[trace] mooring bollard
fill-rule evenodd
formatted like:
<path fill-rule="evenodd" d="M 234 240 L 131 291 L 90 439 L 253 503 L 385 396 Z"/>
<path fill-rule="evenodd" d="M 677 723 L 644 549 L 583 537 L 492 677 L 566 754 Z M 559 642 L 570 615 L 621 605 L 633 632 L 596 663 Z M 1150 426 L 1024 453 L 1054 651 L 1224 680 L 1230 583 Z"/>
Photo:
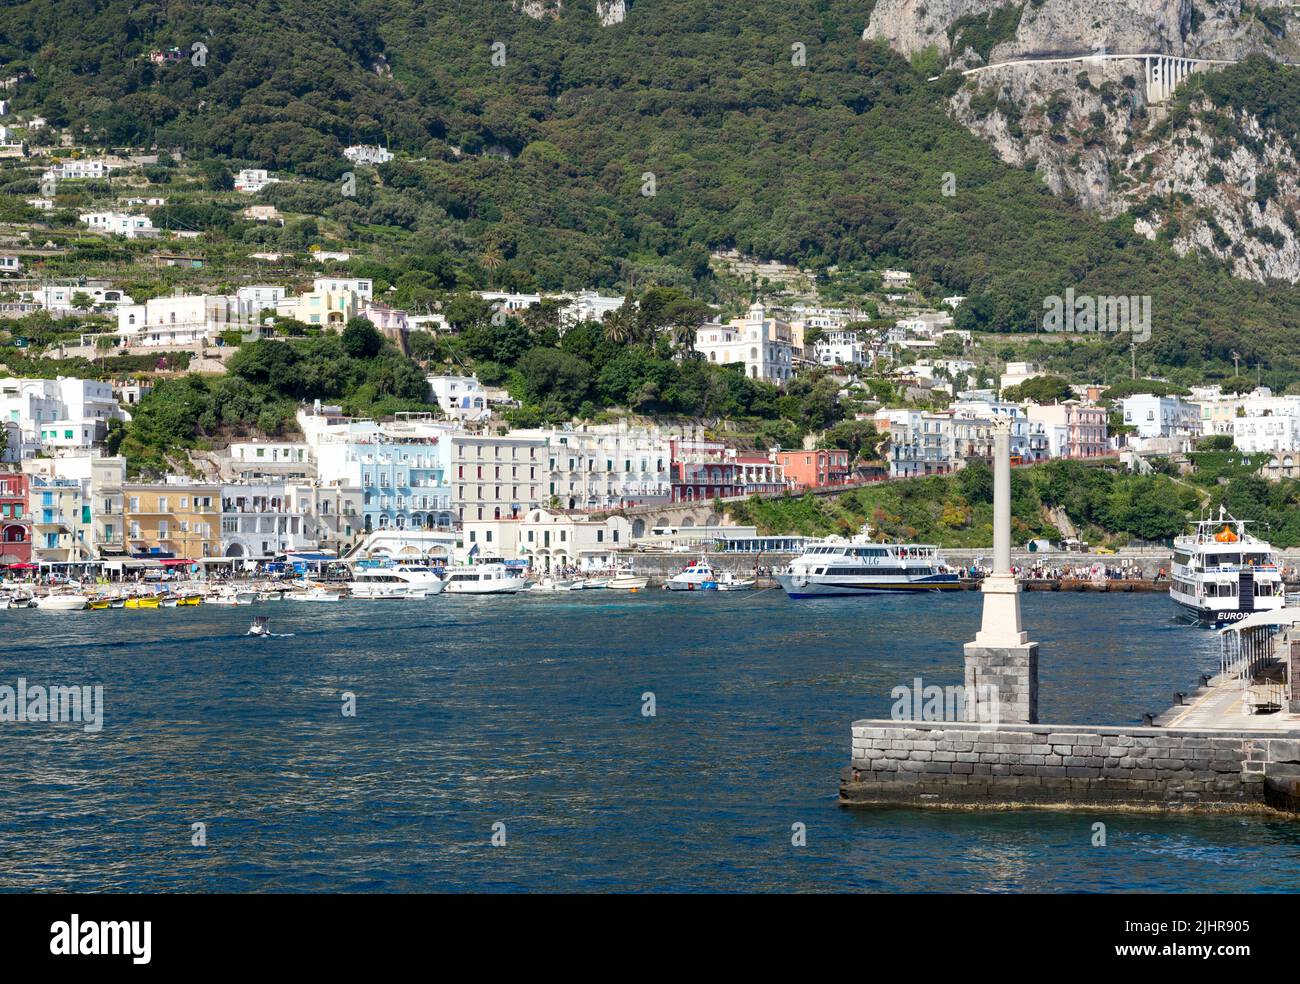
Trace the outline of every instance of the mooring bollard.
<path fill-rule="evenodd" d="M 1155 727 L 1155 714 L 1147 712 L 1142 715 L 1145 727 Z"/>
<path fill-rule="evenodd" d="M 1180 706 L 1185 703 L 1185 693 L 1180 691 L 1175 693 L 1175 704 Z"/>

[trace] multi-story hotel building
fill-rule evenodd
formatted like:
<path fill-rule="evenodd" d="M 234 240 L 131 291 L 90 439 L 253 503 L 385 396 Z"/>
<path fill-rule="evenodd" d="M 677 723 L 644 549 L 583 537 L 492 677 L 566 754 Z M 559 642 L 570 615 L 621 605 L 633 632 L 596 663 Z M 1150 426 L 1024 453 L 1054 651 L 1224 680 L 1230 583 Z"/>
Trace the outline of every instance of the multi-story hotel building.
<path fill-rule="evenodd" d="M 451 437 L 451 471 L 450 482 L 455 512 L 460 521 L 504 518 L 519 515 L 550 502 L 548 442 L 542 437 L 470 435 L 458 434 Z"/>
<path fill-rule="evenodd" d="M 222 486 L 212 484 L 188 483 L 125 483 L 122 489 L 125 506 L 126 539 L 129 552 L 135 556 L 155 556 L 192 559 L 222 557 L 220 529 Z"/>

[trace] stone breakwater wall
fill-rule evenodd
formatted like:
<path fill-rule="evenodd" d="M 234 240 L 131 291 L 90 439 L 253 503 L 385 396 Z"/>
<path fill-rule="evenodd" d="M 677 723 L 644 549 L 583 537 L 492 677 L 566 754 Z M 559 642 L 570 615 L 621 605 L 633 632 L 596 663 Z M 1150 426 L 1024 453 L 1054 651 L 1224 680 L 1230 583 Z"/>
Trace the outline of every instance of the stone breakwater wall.
<path fill-rule="evenodd" d="M 900 805 L 954 806 L 1028 804 L 1217 808 L 1227 806 L 1266 806 L 1300 812 L 1300 732 L 1236 731 L 1004 723 L 993 728 L 975 723 L 871 720 L 853 722 L 851 763 L 842 772 L 839 801 L 845 806 Z"/>

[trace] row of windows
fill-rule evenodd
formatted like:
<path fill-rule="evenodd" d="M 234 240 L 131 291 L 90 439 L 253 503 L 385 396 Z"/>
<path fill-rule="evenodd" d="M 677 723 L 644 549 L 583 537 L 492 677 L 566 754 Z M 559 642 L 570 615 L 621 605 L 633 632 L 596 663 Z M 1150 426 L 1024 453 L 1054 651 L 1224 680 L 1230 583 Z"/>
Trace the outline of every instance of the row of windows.
<path fill-rule="evenodd" d="M 487 457 L 498 459 L 502 458 L 502 445 L 498 444 L 491 445 L 493 454 L 489 455 L 485 454 L 486 446 L 482 444 L 462 444 L 462 457 L 481 459 Z M 537 446 L 527 446 L 527 459 L 536 461 L 538 448 Z M 512 444 L 509 448 L 510 453 L 509 457 L 513 460 L 518 459 L 521 448 Z M 474 453 L 469 453 L 472 448 Z"/>
<path fill-rule="evenodd" d="M 457 468 L 457 479 L 465 479 L 465 466 L 460 464 Z M 529 466 L 529 480 L 536 480 L 536 466 Z M 475 477 L 480 480 L 484 478 L 483 471 L 483 466 L 476 466 L 476 473 Z M 498 479 L 502 479 L 501 470 L 501 466 L 495 466 L 493 478 Z M 518 474 L 518 466 L 511 466 L 511 479 L 520 477 Z"/>

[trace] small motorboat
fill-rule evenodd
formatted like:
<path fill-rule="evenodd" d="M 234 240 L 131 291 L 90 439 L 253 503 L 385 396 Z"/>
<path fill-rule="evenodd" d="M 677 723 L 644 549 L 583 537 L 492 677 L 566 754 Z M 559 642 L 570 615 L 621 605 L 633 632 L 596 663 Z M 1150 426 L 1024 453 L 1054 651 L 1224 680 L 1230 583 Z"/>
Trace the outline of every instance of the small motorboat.
<path fill-rule="evenodd" d="M 717 590 L 722 591 L 732 591 L 749 590 L 755 585 L 755 579 L 740 579 L 730 572 L 722 572 L 719 576 L 717 584 Z"/>
<path fill-rule="evenodd" d="M 251 636 L 266 637 L 270 636 L 269 624 L 269 620 L 267 616 L 255 616 L 246 634 Z"/>
<path fill-rule="evenodd" d="M 544 577 L 533 585 L 529 590 L 543 592 L 580 590 L 584 587 L 581 580 L 557 578 L 549 575 Z"/>
<path fill-rule="evenodd" d="M 318 586 L 306 590 L 292 591 L 285 594 L 284 600 L 302 602 L 337 602 L 342 600 L 342 594 L 330 591 Z"/>
<path fill-rule="evenodd" d="M 45 611 L 78 611 L 88 609 L 90 602 L 89 598 L 83 594 L 65 593 L 45 595 L 36 599 L 36 608 Z"/>
<path fill-rule="evenodd" d="M 226 589 L 209 596 L 206 603 L 225 606 L 239 606 L 252 605 L 257 599 L 257 593 L 252 591 Z"/>
<path fill-rule="evenodd" d="M 104 598 L 99 598 L 90 600 L 89 607 L 93 610 L 106 610 L 110 608 L 111 604 L 110 599 Z"/>
<path fill-rule="evenodd" d="M 601 589 L 607 589 L 610 585 L 611 578 L 593 577 L 584 580 L 583 585 L 584 590 Z"/>
<path fill-rule="evenodd" d="M 636 575 L 629 572 L 618 574 L 609 581 L 607 587 L 612 590 L 621 590 L 635 592 L 645 589 L 649 583 L 649 577 Z"/>
<path fill-rule="evenodd" d="M 156 596 L 139 596 L 126 599 L 124 607 L 128 609 L 156 609 L 160 607 L 160 599 Z"/>
<path fill-rule="evenodd" d="M 199 606 L 202 602 L 202 597 L 199 595 L 185 595 L 177 597 L 175 601 L 177 606 Z"/>

